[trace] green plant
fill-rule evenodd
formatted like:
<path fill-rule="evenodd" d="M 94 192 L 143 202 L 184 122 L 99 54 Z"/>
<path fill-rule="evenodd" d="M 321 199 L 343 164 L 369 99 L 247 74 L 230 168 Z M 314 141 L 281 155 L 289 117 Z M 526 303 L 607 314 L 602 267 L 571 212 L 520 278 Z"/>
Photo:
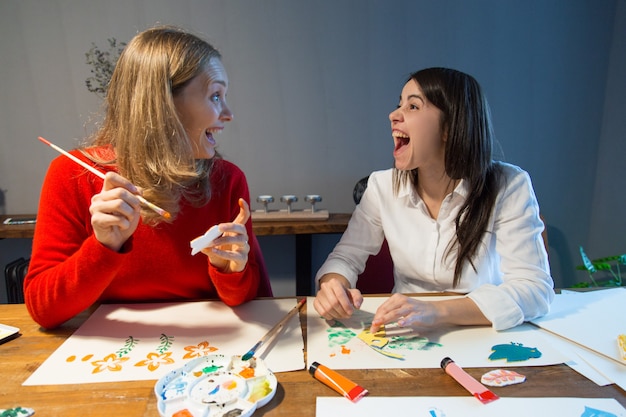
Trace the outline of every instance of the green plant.
<path fill-rule="evenodd" d="M 127 43 L 119 42 L 114 38 L 109 38 L 108 41 L 109 46 L 107 50 L 102 50 L 94 43 L 89 51 L 85 54 L 86 58 L 86 63 L 92 67 L 91 70 L 92 76 L 86 79 L 86 85 L 88 90 L 103 98 L 106 94 L 107 89 L 117 61 Z"/>
<path fill-rule="evenodd" d="M 590 260 L 582 247 L 579 248 L 583 264 L 576 267 L 577 270 L 584 270 L 588 273 L 591 283 L 586 282 L 575 284 L 574 287 L 588 287 L 592 285 L 597 287 L 602 286 L 610 287 L 615 286 L 621 286 L 623 282 L 621 275 L 620 265 L 626 265 L 626 254 L 607 257 Z M 611 277 L 607 280 L 600 281 L 594 278 L 594 274 L 600 271 L 608 271 Z"/>

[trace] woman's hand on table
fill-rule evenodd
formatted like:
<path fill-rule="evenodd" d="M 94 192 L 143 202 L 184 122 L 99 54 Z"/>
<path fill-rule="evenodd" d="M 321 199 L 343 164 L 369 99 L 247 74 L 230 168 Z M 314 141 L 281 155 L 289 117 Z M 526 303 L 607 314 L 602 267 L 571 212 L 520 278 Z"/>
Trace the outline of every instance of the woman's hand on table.
<path fill-rule="evenodd" d="M 455 298 L 447 300 L 426 301 L 413 298 L 397 293 L 391 296 L 378 307 L 371 325 L 370 331 L 375 334 L 383 324 L 396 323 L 401 327 L 424 328 L 442 325 L 492 325 L 478 308 L 476 304 L 468 297 Z"/>
<path fill-rule="evenodd" d="M 346 278 L 339 274 L 331 273 L 323 276 L 320 280 L 320 289 L 317 293 L 314 302 L 314 306 L 317 312 L 326 320 L 330 320 L 350 317 L 353 313 L 355 309 L 359 309 L 363 301 L 363 297 L 360 291 L 355 288 L 350 288 L 350 284 Z"/>
<path fill-rule="evenodd" d="M 411 298 L 404 295 L 395 293 L 379 306 L 374 316 L 370 330 L 372 333 L 376 333 L 383 324 L 396 323 L 402 327 L 430 327 L 437 324 L 441 314 L 437 304 L 429 301 L 423 301 Z"/>

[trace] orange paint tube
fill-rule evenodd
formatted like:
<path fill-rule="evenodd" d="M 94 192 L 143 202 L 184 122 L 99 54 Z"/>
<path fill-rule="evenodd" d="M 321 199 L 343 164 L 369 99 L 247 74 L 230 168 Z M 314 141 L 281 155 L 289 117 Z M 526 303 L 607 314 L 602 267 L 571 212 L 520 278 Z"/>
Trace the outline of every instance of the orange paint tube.
<path fill-rule="evenodd" d="M 358 401 L 359 399 L 368 394 L 368 391 L 354 382 L 336 372 L 317 362 L 313 362 L 310 367 L 309 371 L 313 377 L 326 385 L 345 397 L 354 402 Z"/>

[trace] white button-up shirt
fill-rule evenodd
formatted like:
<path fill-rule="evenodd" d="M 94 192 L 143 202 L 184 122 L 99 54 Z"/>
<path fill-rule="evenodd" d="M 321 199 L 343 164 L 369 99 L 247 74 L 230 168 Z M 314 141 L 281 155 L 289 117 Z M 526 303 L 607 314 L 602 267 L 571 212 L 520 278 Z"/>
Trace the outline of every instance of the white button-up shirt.
<path fill-rule="evenodd" d="M 367 187 L 353 214 L 345 233 L 316 275 L 316 283 L 326 273 L 334 272 L 346 277 L 353 288 L 369 256 L 378 253 L 384 239 L 388 242 L 394 265 L 394 292 L 409 293 L 451 291 L 465 294 L 474 301 L 496 330 L 507 329 L 547 313 L 554 293 L 546 249 L 541 235 L 544 225 L 539 215 L 539 208 L 529 175 L 520 168 L 509 164 L 501 163 L 505 177 L 486 231 L 473 261 L 476 271 L 469 263 L 464 266 L 459 286 L 452 288 L 457 251 L 446 257 L 448 246 L 455 236 L 455 218 L 469 191 L 464 180 L 443 200 L 437 220 L 431 217 L 426 206 L 409 183 L 394 196 L 391 169 L 372 173 L 369 178 Z"/>

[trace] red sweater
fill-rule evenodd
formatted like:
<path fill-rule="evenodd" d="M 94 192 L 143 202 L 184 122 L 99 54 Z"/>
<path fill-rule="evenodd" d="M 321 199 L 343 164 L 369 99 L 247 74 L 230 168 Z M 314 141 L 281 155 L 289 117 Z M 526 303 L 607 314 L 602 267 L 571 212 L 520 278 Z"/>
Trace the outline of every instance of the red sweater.
<path fill-rule="evenodd" d="M 66 157 L 61 155 L 51 163 L 42 188 L 29 268 L 24 284 L 25 303 L 33 319 L 45 328 L 56 327 L 96 302 L 137 302 L 216 298 L 231 306 L 240 304 L 256 297 L 260 277 L 255 248 L 251 247 L 247 267 L 241 273 L 222 273 L 212 266 L 204 254 L 191 255 L 190 241 L 202 234 L 215 224 L 233 221 L 239 212 L 238 199 L 243 198 L 249 203 L 249 189 L 243 172 L 232 163 L 222 160 L 216 162 L 211 178 L 212 198 L 204 207 L 195 208 L 183 202 L 181 211 L 173 223 L 148 226 L 141 222 L 120 253 L 110 250 L 96 240 L 91 225 L 89 208 L 92 195 L 101 192 L 102 180 Z M 253 235 L 251 221 L 246 224 L 249 236 Z M 86 160 L 80 152 L 72 151 L 73 155 Z M 256 239 L 249 238 L 250 246 L 256 245 Z M 104 173 L 106 168 L 98 167 Z"/>

